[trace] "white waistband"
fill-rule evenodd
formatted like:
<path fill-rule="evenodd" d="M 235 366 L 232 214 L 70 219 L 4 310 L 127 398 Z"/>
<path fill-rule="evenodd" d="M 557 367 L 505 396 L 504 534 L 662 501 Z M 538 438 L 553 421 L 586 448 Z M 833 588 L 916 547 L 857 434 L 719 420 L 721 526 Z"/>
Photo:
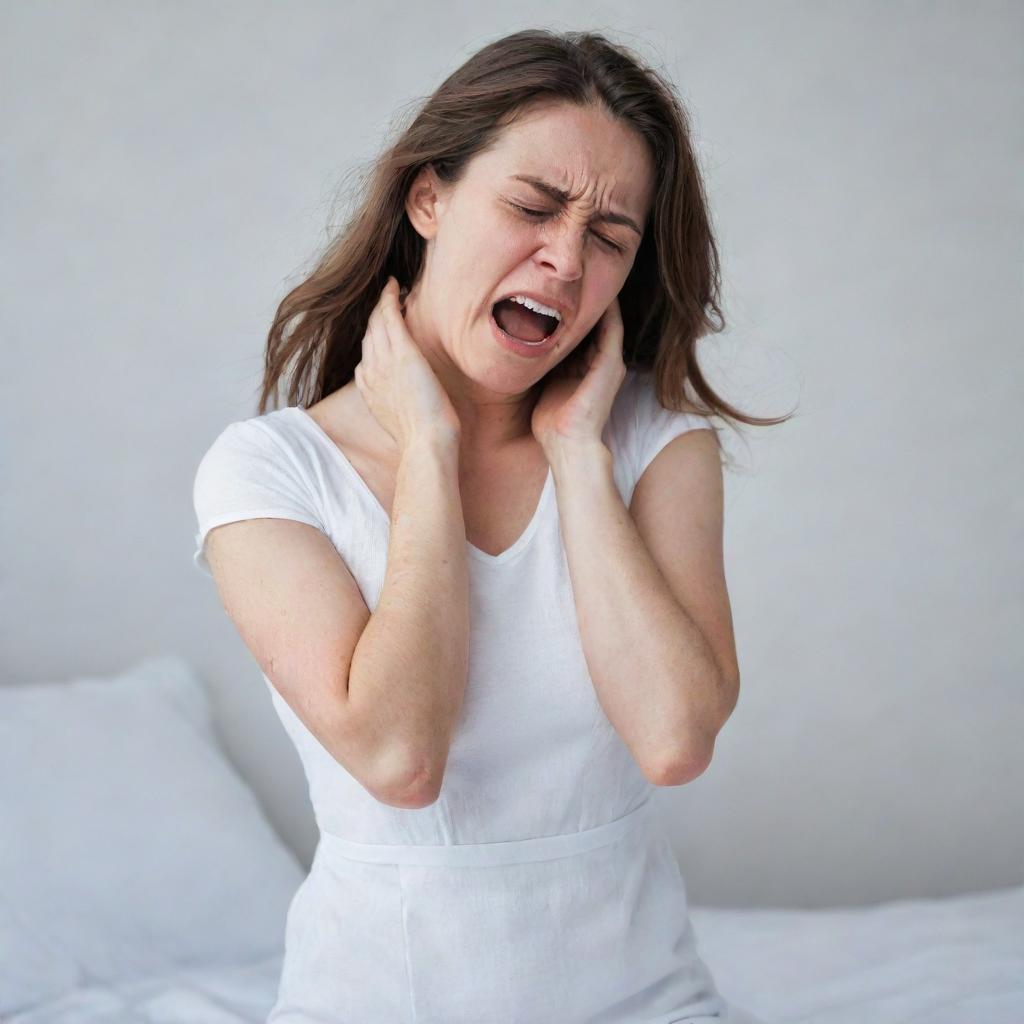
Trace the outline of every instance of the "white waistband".
<path fill-rule="evenodd" d="M 649 824 L 651 801 L 649 797 L 639 806 L 618 819 L 597 827 L 578 832 L 479 844 L 368 844 L 350 841 L 332 833 L 320 831 L 320 845 L 327 852 L 363 862 L 449 866 L 482 866 L 548 860 L 581 853 L 610 844 L 637 827 Z"/>

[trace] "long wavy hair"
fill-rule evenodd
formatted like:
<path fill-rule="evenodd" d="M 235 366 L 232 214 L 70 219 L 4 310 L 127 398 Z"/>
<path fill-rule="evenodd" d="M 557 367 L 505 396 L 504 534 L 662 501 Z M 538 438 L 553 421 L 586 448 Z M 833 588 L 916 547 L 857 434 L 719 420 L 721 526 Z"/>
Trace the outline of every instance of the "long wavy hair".
<path fill-rule="evenodd" d="M 623 356 L 626 366 L 652 372 L 655 392 L 662 406 L 755 425 L 775 425 L 790 417 L 763 418 L 745 414 L 720 397 L 708 384 L 695 357 L 696 342 L 705 334 L 724 331 L 725 319 L 720 307 L 720 267 L 705 190 L 691 141 L 689 118 L 671 83 L 629 49 L 597 33 L 531 29 L 510 34 L 483 47 L 443 81 L 384 152 L 371 163 L 352 215 L 318 258 L 311 273 L 281 300 L 268 334 L 259 413 L 267 412 L 283 378 L 288 377 L 287 404 L 308 407 L 353 379 L 369 317 L 389 274 L 406 287 L 418 278 L 426 245 L 406 217 L 405 200 L 415 176 L 428 164 L 445 184 L 457 184 L 473 156 L 488 148 L 517 116 L 536 104 L 557 101 L 600 106 L 637 132 L 649 146 L 657 176 L 649 225 L 619 296 L 624 328 Z"/>

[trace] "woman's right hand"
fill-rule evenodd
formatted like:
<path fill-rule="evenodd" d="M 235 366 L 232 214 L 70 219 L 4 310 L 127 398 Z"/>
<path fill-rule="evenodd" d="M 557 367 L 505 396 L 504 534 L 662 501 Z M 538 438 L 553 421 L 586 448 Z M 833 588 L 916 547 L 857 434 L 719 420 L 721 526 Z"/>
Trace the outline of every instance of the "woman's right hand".
<path fill-rule="evenodd" d="M 363 400 L 378 421 L 404 451 L 415 438 L 440 436 L 447 440 L 459 437 L 461 427 L 459 419 L 447 393 L 408 330 L 400 304 L 398 281 L 392 276 L 388 280 L 370 316 L 362 344 L 361 360 L 355 367 L 354 380 Z"/>

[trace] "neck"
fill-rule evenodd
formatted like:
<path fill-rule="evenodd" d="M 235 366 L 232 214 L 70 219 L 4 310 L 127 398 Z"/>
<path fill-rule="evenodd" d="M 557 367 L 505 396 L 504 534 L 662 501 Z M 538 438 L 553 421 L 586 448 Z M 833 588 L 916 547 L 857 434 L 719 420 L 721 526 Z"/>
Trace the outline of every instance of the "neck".
<path fill-rule="evenodd" d="M 467 375 L 456 363 L 442 341 L 433 310 L 426 301 L 418 281 L 404 299 L 405 324 L 410 334 L 449 397 L 462 425 L 462 450 L 484 454 L 532 439 L 531 415 L 541 389 L 535 384 L 523 391 L 509 393 L 496 391 L 481 384 Z"/>

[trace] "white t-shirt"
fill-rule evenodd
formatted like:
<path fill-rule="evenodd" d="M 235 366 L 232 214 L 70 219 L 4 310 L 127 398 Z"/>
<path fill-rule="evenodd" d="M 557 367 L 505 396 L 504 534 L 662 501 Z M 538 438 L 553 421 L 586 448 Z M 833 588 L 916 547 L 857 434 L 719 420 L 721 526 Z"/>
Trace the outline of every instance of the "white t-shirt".
<path fill-rule="evenodd" d="M 449 799 L 459 802 L 452 821 L 455 842 L 506 840 L 521 834 L 543 835 L 600 825 L 635 806 L 646 794 L 649 786 L 596 702 L 580 640 L 551 472 L 532 518 L 519 538 L 498 556 L 485 553 L 466 541 L 470 567 L 470 663 L 461 729 L 456 733 L 445 779 Z M 384 581 L 390 526 L 389 516 L 337 445 L 301 407 L 288 407 L 227 425 L 202 458 L 193 483 L 197 523 L 194 560 L 203 572 L 210 574 L 203 548 L 208 531 L 227 522 L 261 517 L 293 519 L 317 527 L 328 536 L 351 572 L 371 613 L 377 605 Z M 627 508 L 638 477 L 669 440 L 691 429 L 712 427 L 707 417 L 664 409 L 654 398 L 652 374 L 629 370 L 617 395 L 602 438 L 613 454 L 613 477 Z M 343 770 L 300 723 L 267 679 L 277 707 L 304 760 L 320 825 L 365 842 L 387 842 L 394 820 L 409 821 L 405 812 L 372 800 L 357 782 L 338 779 Z M 573 780 L 558 805 L 539 808 L 530 796 L 548 785 L 550 764 L 555 756 Z M 433 842 L 437 837 L 421 815 L 415 829 L 404 823 L 394 841 Z M 473 764 L 465 779 L 458 770 L 463 753 Z M 341 793 L 348 793 L 360 811 L 356 821 Z M 597 738 L 603 755 L 600 765 L 592 761 Z"/>
<path fill-rule="evenodd" d="M 301 408 L 291 407 L 229 424 L 216 439 L 199 464 L 194 483 L 193 498 L 198 525 L 194 562 L 205 574 L 211 575 L 204 551 L 205 536 L 213 527 L 234 521 L 253 518 L 286 518 L 313 525 L 330 535 L 344 558 L 347 546 L 338 546 L 338 539 L 373 548 L 383 539 L 377 529 L 362 537 L 333 520 L 353 504 L 364 505 L 371 492 L 335 444 Z M 613 453 L 614 477 L 627 508 L 636 483 L 656 454 L 672 439 L 694 428 L 713 428 L 706 416 L 667 410 L 656 401 L 651 372 L 629 370 L 615 400 L 602 439 Z M 486 566 L 513 562 L 537 528 L 538 514 L 512 548 L 494 557 L 468 544 L 468 553 Z M 549 475 L 536 512 L 550 511 L 554 507 L 553 479 Z"/>
<path fill-rule="evenodd" d="M 355 1020 L 396 1019 L 395 991 L 410 1019 L 447 1022 L 492 1020 L 486 1009 L 502 992 L 525 1020 L 582 1020 L 606 1011 L 618 1019 L 679 1019 L 678 1013 L 720 1015 L 725 1006 L 693 947 L 683 882 L 667 839 L 638 831 L 653 788 L 596 700 L 579 633 L 551 471 L 534 514 L 521 536 L 498 556 L 469 545 L 469 674 L 438 800 L 421 809 L 399 809 L 375 800 L 308 731 L 264 674 L 274 705 L 301 758 L 321 838 L 313 868 L 289 915 L 286 960 L 276 1015 L 330 1013 L 343 1005 Z M 372 613 L 383 587 L 390 526 L 388 515 L 339 448 L 303 409 L 291 406 L 227 425 L 201 460 L 194 482 L 196 565 L 210 573 L 202 548 L 209 530 L 226 522 L 261 517 L 294 519 L 322 530 L 345 561 Z M 613 454 L 613 477 L 627 508 L 642 471 L 671 439 L 694 428 L 712 428 L 706 416 L 666 410 L 656 402 L 651 373 L 629 370 L 616 398 L 602 438 Z M 567 915 L 561 927 L 551 925 L 551 912 L 561 906 Z M 329 971 L 332 956 L 347 967 Z"/>

